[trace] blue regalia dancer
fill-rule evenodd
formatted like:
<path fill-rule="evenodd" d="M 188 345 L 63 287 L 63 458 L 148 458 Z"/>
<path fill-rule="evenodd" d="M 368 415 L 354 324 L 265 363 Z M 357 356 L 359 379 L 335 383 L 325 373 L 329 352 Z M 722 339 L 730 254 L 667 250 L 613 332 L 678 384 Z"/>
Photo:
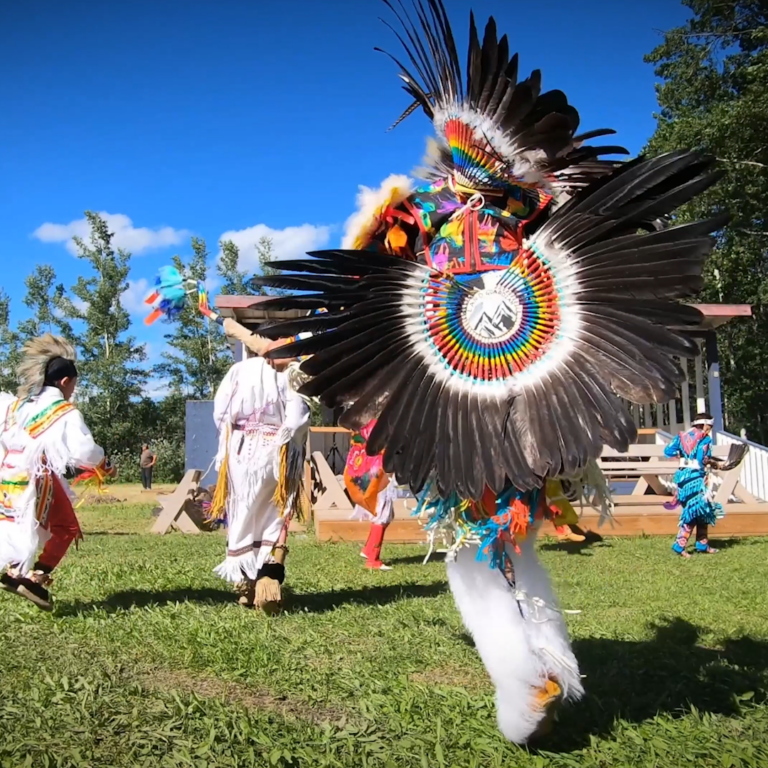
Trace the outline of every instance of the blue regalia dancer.
<path fill-rule="evenodd" d="M 714 421 L 709 413 L 701 413 L 694 418 L 691 429 L 678 434 L 672 443 L 665 447 L 664 454 L 669 457 L 679 458 L 680 465 L 673 478 L 676 488 L 676 503 L 682 507 L 677 536 L 671 548 L 684 558 L 691 557 L 686 549 L 691 533 L 696 530 L 696 553 L 715 554 L 718 550 L 710 546 L 708 535 L 709 526 L 714 526 L 717 519 L 724 516 L 723 506 L 714 501 L 714 479 L 712 468 L 729 469 L 738 465 L 746 453 L 746 446 L 732 446 L 727 461 L 721 462 L 712 455 L 712 432 Z"/>

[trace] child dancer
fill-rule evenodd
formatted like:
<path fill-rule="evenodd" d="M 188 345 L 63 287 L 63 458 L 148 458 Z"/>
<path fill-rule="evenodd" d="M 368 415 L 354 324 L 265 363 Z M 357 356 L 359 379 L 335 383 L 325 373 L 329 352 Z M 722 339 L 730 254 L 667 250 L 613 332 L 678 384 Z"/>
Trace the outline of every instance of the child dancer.
<path fill-rule="evenodd" d="M 360 432 L 353 434 L 344 474 L 345 484 L 351 500 L 356 504 L 352 519 L 371 520 L 371 527 L 367 541 L 360 554 L 366 559 L 366 568 L 385 571 L 392 569 L 381 561 L 380 556 L 385 533 L 394 515 L 394 500 L 396 496 L 396 484 L 393 478 L 383 471 L 383 456 L 369 456 L 366 452 L 366 443 L 375 423 L 374 419 L 362 428 Z"/>
<path fill-rule="evenodd" d="M 678 434 L 674 441 L 664 449 L 665 456 L 680 458 L 679 468 L 673 477 L 677 488 L 677 499 L 682 508 L 677 536 L 672 548 L 676 553 L 685 558 L 691 557 L 686 549 L 691 533 L 696 529 L 696 552 L 704 554 L 713 554 L 718 551 L 710 546 L 708 536 L 708 527 L 715 524 L 716 520 L 724 515 L 722 506 L 712 500 L 712 492 L 708 486 L 709 468 L 713 461 L 711 452 L 712 440 L 710 436 L 714 421 L 707 412 L 696 415 L 690 430 Z"/>
<path fill-rule="evenodd" d="M 81 468 L 91 470 L 100 478 L 115 474 L 101 448 L 95 442 L 80 413 L 71 401 L 78 376 L 74 348 L 64 339 L 48 334 L 31 340 L 24 346 L 24 358 L 16 373 L 20 383 L 17 399 L 0 398 L 0 409 L 6 412 L 0 428 L 0 568 L 8 567 L 0 579 L 0 588 L 28 599 L 43 610 L 52 611 L 53 602 L 48 590 L 53 582 L 51 574 L 65 556 L 72 542 L 83 537 L 72 505 L 70 492 L 64 476 L 68 469 Z M 35 557 L 41 545 L 43 551 Z"/>

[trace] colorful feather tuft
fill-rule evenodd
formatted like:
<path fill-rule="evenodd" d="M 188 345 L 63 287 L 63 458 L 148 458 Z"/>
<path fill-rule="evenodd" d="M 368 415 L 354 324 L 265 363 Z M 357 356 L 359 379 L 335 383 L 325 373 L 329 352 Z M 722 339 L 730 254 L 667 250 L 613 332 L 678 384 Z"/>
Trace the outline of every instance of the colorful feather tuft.
<path fill-rule="evenodd" d="M 155 281 L 155 287 L 152 293 L 146 298 L 145 303 L 149 305 L 156 305 L 145 320 L 145 325 L 151 325 L 163 316 L 169 322 L 177 320 L 187 304 L 190 295 L 196 294 L 198 308 L 203 315 L 212 321 L 223 324 L 223 319 L 211 309 L 207 289 L 203 283 L 190 278 L 184 278 L 174 266 L 165 266 L 160 269 Z"/>
<path fill-rule="evenodd" d="M 145 301 L 148 305 L 154 305 L 159 299 L 159 303 L 145 320 L 145 325 L 151 325 L 157 320 L 164 316 L 169 322 L 177 319 L 185 307 L 187 300 L 187 282 L 176 268 L 171 266 L 165 266 L 160 269 L 155 281 L 155 288 L 153 292 Z"/>

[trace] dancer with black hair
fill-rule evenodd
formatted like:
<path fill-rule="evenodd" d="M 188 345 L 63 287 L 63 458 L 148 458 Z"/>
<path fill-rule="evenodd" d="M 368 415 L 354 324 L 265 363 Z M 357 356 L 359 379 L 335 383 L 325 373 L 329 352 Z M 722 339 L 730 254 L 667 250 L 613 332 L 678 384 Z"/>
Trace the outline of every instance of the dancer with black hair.
<path fill-rule="evenodd" d="M 72 495 L 64 477 L 68 469 L 87 469 L 100 480 L 115 473 L 105 458 L 103 449 L 96 444 L 80 413 L 72 402 L 78 375 L 74 348 L 64 339 L 47 334 L 26 343 L 23 352 L 23 361 L 16 373 L 20 384 L 16 398 L 7 403 L 0 431 L 0 568 L 8 568 L 0 579 L 0 588 L 30 600 L 43 610 L 52 610 L 53 605 L 49 590 L 53 580 L 51 574 L 64 558 L 72 542 L 83 538 L 72 503 Z M 35 560 L 35 555 L 41 545 L 43 550 Z"/>
<path fill-rule="evenodd" d="M 697 553 L 715 554 L 718 550 L 710 546 L 708 535 L 709 525 L 714 526 L 717 519 L 724 516 L 723 507 L 718 503 L 714 503 L 710 469 L 719 462 L 712 456 L 712 441 L 711 434 L 714 422 L 712 416 L 706 412 L 695 416 L 691 429 L 678 434 L 672 443 L 665 447 L 664 453 L 667 457 L 680 459 L 680 465 L 673 478 L 677 488 L 676 499 L 682 507 L 677 535 L 672 547 L 675 552 L 686 559 L 691 556 L 686 549 L 689 539 L 695 527 L 696 533 L 695 549 Z"/>
<path fill-rule="evenodd" d="M 269 614 L 279 613 L 282 603 L 281 586 L 285 577 L 287 528 L 294 510 L 301 501 L 300 489 L 304 470 L 304 445 L 310 414 L 308 404 L 290 388 L 286 374 L 273 369 L 264 358 L 256 356 L 234 364 L 221 382 L 214 399 L 214 417 L 220 435 L 217 459 L 219 478 L 211 510 L 212 518 L 226 517 L 228 526 L 226 559 L 214 569 L 220 577 L 236 585 L 241 606 L 257 608 Z M 264 351 L 271 345 L 266 341 Z"/>

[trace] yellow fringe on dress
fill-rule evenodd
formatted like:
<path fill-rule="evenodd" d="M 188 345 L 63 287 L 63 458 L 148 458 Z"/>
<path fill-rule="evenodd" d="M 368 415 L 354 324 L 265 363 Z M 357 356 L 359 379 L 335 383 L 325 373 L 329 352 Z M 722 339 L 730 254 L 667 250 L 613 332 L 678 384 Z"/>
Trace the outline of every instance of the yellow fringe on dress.
<path fill-rule="evenodd" d="M 226 502 L 228 494 L 228 461 L 229 455 L 227 451 L 221 464 L 218 475 L 216 486 L 209 513 L 208 519 L 211 521 L 223 520 L 226 514 Z"/>
<path fill-rule="evenodd" d="M 84 471 L 69 484 L 73 486 L 81 483 L 86 487 L 90 487 L 95 489 L 96 493 L 103 494 L 107 492 L 106 482 L 109 476 L 107 468 L 107 460 L 105 457 L 100 464 L 92 469 Z M 82 496 L 74 508 L 77 509 L 81 507 L 86 500 L 86 496 Z"/>
<path fill-rule="evenodd" d="M 304 506 L 305 506 L 303 475 L 303 459 L 298 466 L 291 466 L 291 448 L 289 442 L 280 447 L 279 478 L 273 497 L 273 502 L 279 511 L 281 517 L 285 517 L 289 512 L 296 517 L 302 523 L 306 518 Z M 297 454 L 294 458 L 295 465 L 296 459 L 301 458 Z"/>
<path fill-rule="evenodd" d="M 287 443 L 280 447 L 279 473 L 278 482 L 273 497 L 273 501 L 280 513 L 281 517 L 285 514 L 289 496 L 288 457 L 289 444 Z"/>

